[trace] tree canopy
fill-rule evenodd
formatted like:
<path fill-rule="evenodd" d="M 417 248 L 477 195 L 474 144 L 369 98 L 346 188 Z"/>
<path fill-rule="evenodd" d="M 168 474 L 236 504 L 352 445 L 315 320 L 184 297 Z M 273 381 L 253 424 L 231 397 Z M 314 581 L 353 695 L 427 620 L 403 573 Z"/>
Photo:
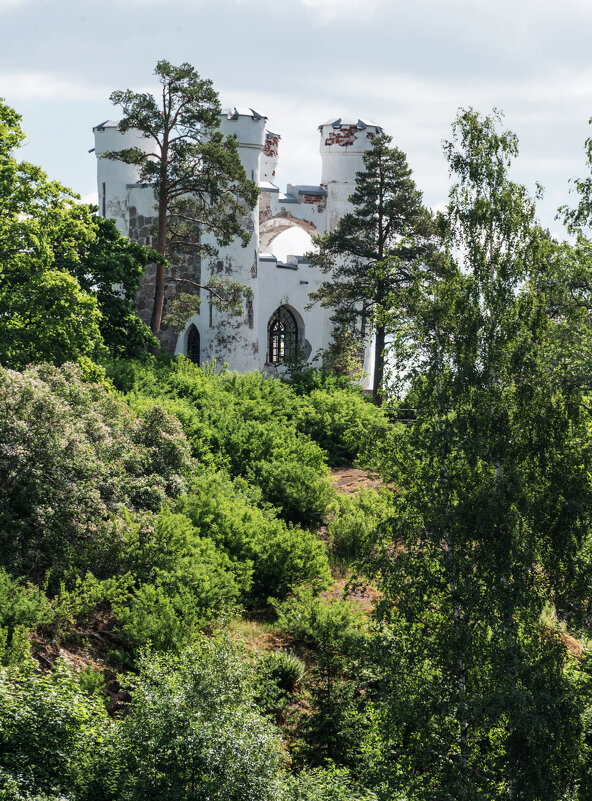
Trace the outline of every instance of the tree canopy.
<path fill-rule="evenodd" d="M 7 105 L 0 103 L 0 365 L 18 368 L 33 362 L 50 362 L 55 364 L 99 357 L 104 354 L 135 356 L 155 342 L 148 329 L 135 314 L 135 295 L 144 267 L 155 256 L 151 251 L 122 237 L 112 222 L 102 220 L 95 215 L 95 209 L 80 203 L 77 195 L 48 177 L 38 166 L 16 160 L 15 151 L 24 138 L 18 114 Z"/>

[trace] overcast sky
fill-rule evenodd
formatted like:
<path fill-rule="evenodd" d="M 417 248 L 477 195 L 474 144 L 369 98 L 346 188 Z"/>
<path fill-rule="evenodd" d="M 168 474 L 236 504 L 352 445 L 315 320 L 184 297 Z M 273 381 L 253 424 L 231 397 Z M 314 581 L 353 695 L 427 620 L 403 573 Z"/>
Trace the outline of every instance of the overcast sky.
<path fill-rule="evenodd" d="M 586 174 L 583 147 L 592 110 L 592 0 L 369 0 L 104 0 L 100 3 L 83 0 L 0 0 L 0 96 L 21 113 L 28 141 L 22 155 L 88 199 L 96 197 L 92 126 L 118 114 L 107 99 L 113 89 L 145 89 L 152 86 L 152 72 L 158 59 L 192 63 L 203 77 L 211 77 L 224 105 L 249 105 L 268 117 L 268 127 L 282 135 L 278 181 L 283 191 L 286 183 L 319 183 L 320 168 L 318 124 L 334 116 L 352 116 L 373 120 L 383 126 L 405 152 L 428 205 L 445 203 L 449 182 L 441 146 L 459 106 L 472 106 L 486 113 L 496 106 L 505 112 L 507 126 L 518 133 L 522 150 L 513 175 L 532 189 L 538 180 L 546 190 L 539 216 L 554 232 L 562 229 L 553 217 L 557 206 L 569 200 L 569 178 Z"/>

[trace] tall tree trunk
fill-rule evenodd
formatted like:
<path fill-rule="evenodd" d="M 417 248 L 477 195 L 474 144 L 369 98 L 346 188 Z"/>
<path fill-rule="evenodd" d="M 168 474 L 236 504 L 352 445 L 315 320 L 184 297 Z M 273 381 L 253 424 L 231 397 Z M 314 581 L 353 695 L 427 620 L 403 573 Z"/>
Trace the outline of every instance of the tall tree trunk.
<path fill-rule="evenodd" d="M 167 200 L 166 161 L 168 155 L 163 147 L 161 165 L 164 165 L 164 169 L 161 169 L 161 176 L 158 200 L 158 225 L 156 250 L 164 257 L 166 257 L 167 245 L 166 247 L 167 233 Z M 158 335 L 160 331 L 164 307 L 165 289 L 165 264 L 158 264 L 156 269 L 154 301 L 151 320 L 151 329 L 154 334 Z"/>
<path fill-rule="evenodd" d="M 375 347 L 374 375 L 373 380 L 373 398 L 378 405 L 382 404 L 383 398 L 381 391 L 381 387 L 384 376 L 384 354 L 386 334 L 384 326 L 376 326 Z"/>

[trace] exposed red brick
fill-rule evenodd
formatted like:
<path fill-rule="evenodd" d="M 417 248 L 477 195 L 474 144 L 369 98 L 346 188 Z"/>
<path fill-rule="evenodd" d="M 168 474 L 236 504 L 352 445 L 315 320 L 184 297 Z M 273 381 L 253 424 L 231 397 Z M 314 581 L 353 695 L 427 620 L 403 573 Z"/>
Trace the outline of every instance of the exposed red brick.
<path fill-rule="evenodd" d="M 344 127 L 335 130 L 325 139 L 325 146 L 339 145 L 344 147 L 353 145 L 356 139 L 356 135 L 358 130 L 356 125 Z"/>
<path fill-rule="evenodd" d="M 263 152 L 264 155 L 271 158 L 274 158 L 278 156 L 279 142 L 280 136 L 276 136 L 274 137 L 266 137 Z"/>
<path fill-rule="evenodd" d="M 300 196 L 301 202 L 307 204 L 312 205 L 316 205 L 319 213 L 323 212 L 326 206 L 326 196 L 319 195 L 313 194 L 305 194 Z"/>

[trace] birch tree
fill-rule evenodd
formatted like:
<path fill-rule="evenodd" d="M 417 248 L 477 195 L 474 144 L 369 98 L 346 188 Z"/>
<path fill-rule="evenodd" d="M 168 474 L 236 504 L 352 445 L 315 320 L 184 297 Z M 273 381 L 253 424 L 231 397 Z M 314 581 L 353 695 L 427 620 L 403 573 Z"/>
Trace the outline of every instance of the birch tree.
<path fill-rule="evenodd" d="M 384 595 L 379 608 L 385 627 L 376 651 L 385 665 L 386 686 L 375 709 L 378 723 L 368 741 L 369 762 L 392 790 L 405 787 L 412 799 L 561 799 L 577 787 L 581 696 L 568 668 L 568 654 L 557 632 L 541 621 L 546 605 L 557 600 L 556 588 L 584 545 L 591 512 L 590 457 L 584 416 L 554 380 L 545 353 L 552 321 L 541 275 L 547 275 L 557 248 L 536 222 L 535 203 L 524 187 L 509 180 L 508 169 L 517 152 L 517 137 L 501 128 L 500 115 L 485 117 L 470 109 L 460 111 L 445 149 L 454 181 L 447 210 L 439 219 L 449 267 L 437 280 L 416 281 L 414 302 L 403 309 L 385 310 L 396 329 L 399 354 L 408 356 L 404 406 L 414 410 L 395 447 L 384 448 L 383 463 L 387 475 L 398 488 L 396 517 L 382 531 L 382 544 L 370 566 Z"/>

